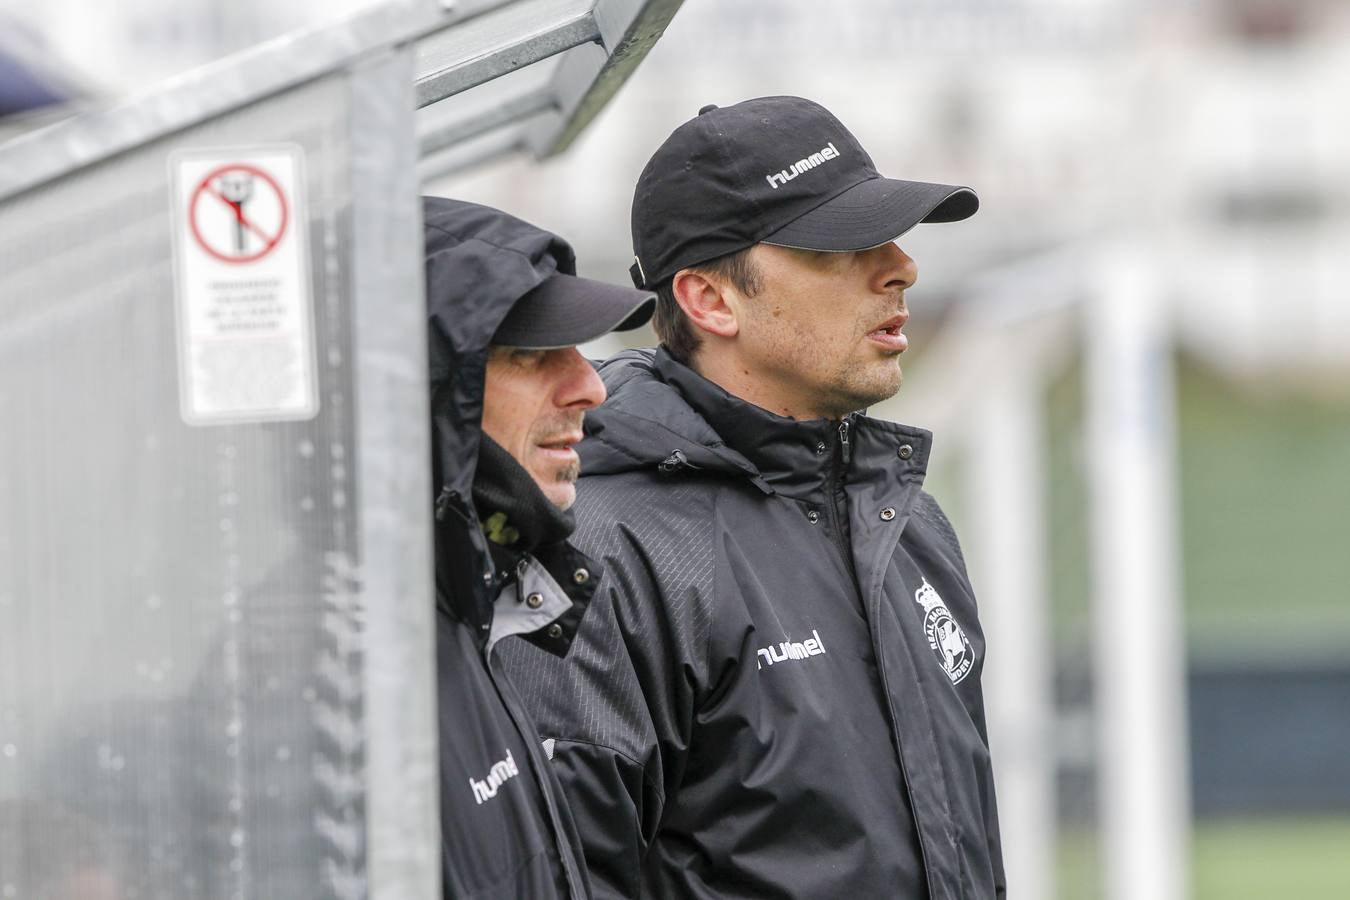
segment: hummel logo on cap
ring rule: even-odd
[[[682,269],[764,242],[795,248],[828,251],[865,250],[891,241],[921,222],[953,222],[970,217],[980,204],[971,188],[883,178],[855,137],[825,108],[804,98],[781,96],[752,99],[729,107],[703,106],[698,116],[678,127],[653,155],[639,179],[631,208],[635,262],[630,272],[638,288],[653,288]]]

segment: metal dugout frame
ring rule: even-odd
[[[314,293],[312,315],[331,343],[316,363],[324,388],[320,425],[350,449],[351,506],[336,518],[350,517],[357,572],[351,575],[352,623],[339,640],[360,642],[360,707],[351,720],[363,730],[360,803],[350,807],[365,832],[348,836],[359,860],[326,880],[325,897],[427,898],[439,896],[432,573],[419,183],[512,152],[547,157],[565,150],[605,106],[659,38],[683,0],[405,0],[380,5],[333,25],[287,35],[180,76],[109,107],[50,124],[0,145],[0,372],[15,376],[0,386],[0,407],[9,421],[0,441],[0,628],[9,627],[14,646],[61,624],[61,603],[71,575],[35,573],[27,561],[64,552],[62,526],[87,513],[63,495],[32,502],[33,459],[75,461],[42,424],[51,411],[30,397],[33,384],[55,395],[78,390],[118,357],[81,357],[88,336],[66,337],[114,307],[145,318],[108,337],[138,357],[157,360],[173,329],[167,175],[174,153],[225,144],[300,141],[310,148],[308,228]],[[144,411],[141,395],[161,396],[173,370],[166,364],[135,368],[156,377],[110,394],[97,427],[115,435],[118,420],[183,434],[178,466],[206,465],[220,454],[247,477],[251,446],[273,438],[293,450],[290,432],[262,422],[199,429],[175,419],[169,403]],[[25,788],[24,695],[44,688],[39,672],[0,665],[0,802]],[[130,443],[108,450],[106,480],[142,477],[141,447]],[[262,883],[248,880],[247,859],[230,881],[229,896],[254,896]],[[117,228],[85,233],[85,219],[102,222],[119,204],[134,211]],[[110,556],[72,558],[72,568],[114,565]],[[317,550],[306,562],[317,570],[331,561]],[[103,270],[112,251],[122,254],[119,271]],[[130,574],[109,571],[109,584],[132,583]],[[329,825],[329,840],[347,841],[339,823]],[[138,347],[134,341],[153,332],[156,347]],[[337,409],[347,416],[335,424],[322,418]],[[159,492],[152,475],[139,492]],[[264,571],[233,573],[245,583]],[[325,578],[347,578],[339,564]]]

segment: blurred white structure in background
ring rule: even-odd
[[[1179,506],[1176,497],[1172,359],[1173,347],[1158,270],[1148,245],[1130,241],[1105,245],[1085,288],[1086,432],[1087,436],[1098,748],[1098,783],[1106,897],[1178,900],[1185,896],[1189,853],[1189,789],[1185,708],[1186,687],[1176,543]]]
[[[1188,786],[1169,350],[1178,344],[1229,371],[1255,378],[1345,368],[1350,355],[1350,306],[1343,302],[1350,233],[1350,125],[1336,100],[1350,85],[1346,11],[1338,3],[1247,0],[1177,6],[1096,0],[1049,3],[914,3],[855,3],[846,21],[805,2],[718,7],[693,4],[679,16],[649,66],[578,153],[533,176],[509,165],[433,187],[533,215],[575,238],[591,274],[622,281],[629,260],[626,221],[630,188],[651,149],[701,105],[770,93],[802,93],[822,101],[858,134],[884,173],[975,185],[983,200],[981,215],[957,228],[919,228],[903,241],[923,273],[911,297],[916,329],[943,327],[908,386],[875,414],[935,428],[938,463],[960,468],[968,522],[964,533],[993,649],[987,688],[1012,898],[1053,897],[1056,755],[1075,752],[1055,725],[1043,508],[1050,474],[1041,445],[1045,388],[1080,351],[1086,360],[1085,415],[1093,578],[1095,763],[1103,895],[1111,900],[1167,900],[1188,895]]]

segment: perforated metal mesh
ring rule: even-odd
[[[350,192],[346,79],[336,76],[76,173],[0,208],[0,616],[0,897],[117,896],[130,898],[348,897],[365,895],[364,751],[360,591],[348,262]],[[320,409],[310,421],[191,426],[180,415],[169,155],[172,151],[280,142],[296,145],[304,156],[308,217],[294,223],[309,239]]]

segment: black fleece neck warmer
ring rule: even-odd
[[[473,489],[474,503],[495,559],[505,550],[517,554],[534,552],[536,548],[564,541],[573,531],[575,524],[571,513],[560,509],[549,501],[532,477],[506,450],[484,433],[481,440]]]

